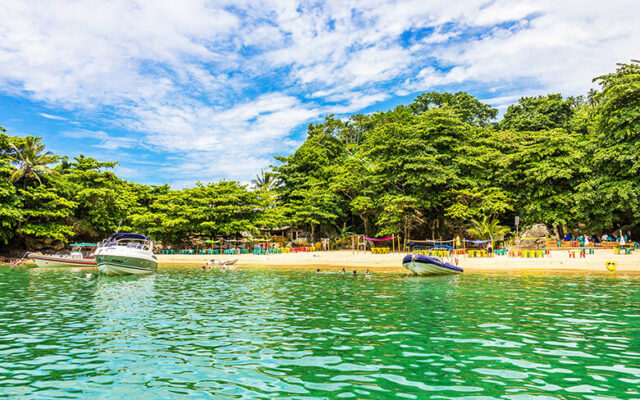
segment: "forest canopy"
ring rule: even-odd
[[[120,179],[111,169],[118,163],[79,156],[72,159],[47,152],[39,137],[12,137],[0,126],[0,246],[7,248],[30,248],[37,244],[67,243],[72,240],[100,240],[117,229],[142,232],[163,243],[179,244],[195,237],[208,238],[258,233],[260,228],[301,227],[317,237],[337,237],[349,231],[373,236],[393,234],[414,238],[448,238],[465,232],[473,220],[498,219],[509,227],[517,214],[525,225],[543,223],[562,232],[597,233],[622,229],[638,233],[640,217],[640,61],[618,65],[615,72],[593,79],[599,88],[582,97],[563,97],[560,93],[523,98],[508,108],[498,122],[498,110],[467,93],[422,93],[411,103],[386,111],[340,119],[328,114],[323,122],[308,125],[306,141],[290,156],[277,157],[270,171],[261,171],[251,186],[232,181],[203,183],[177,191],[167,186],[148,186]]]

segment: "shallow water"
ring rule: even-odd
[[[369,278],[288,270],[239,270],[222,273],[180,268],[164,268],[156,276],[108,278],[86,270],[79,272],[0,267],[0,397],[27,399],[68,398],[100,398],[119,399],[218,398],[499,399],[640,399],[640,276],[626,275],[490,275],[476,274],[431,278],[417,278],[383,273]]]

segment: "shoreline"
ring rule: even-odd
[[[338,271],[342,268],[351,271],[363,272],[368,268],[371,272],[390,273],[408,273],[401,263],[404,253],[383,254],[355,253],[349,250],[259,255],[248,254],[234,255],[157,255],[159,269],[170,267],[184,267],[199,268],[211,259],[222,260],[238,258],[238,262],[230,269],[273,269],[314,270],[319,268],[323,272]],[[578,273],[582,272],[599,273],[613,273],[606,268],[607,261],[614,261],[616,265],[615,273],[625,273],[640,274],[640,251],[630,255],[616,255],[611,249],[599,249],[584,258],[570,258],[568,250],[553,250],[548,258],[526,258],[503,256],[480,258],[469,258],[465,256],[459,258],[459,266],[467,273],[508,273],[519,272],[542,273]],[[34,268],[35,264],[30,261],[23,265]]]
[[[201,266],[211,259],[220,260],[239,258],[234,268],[269,267],[305,269],[335,269],[346,268],[361,270],[368,269],[376,271],[406,271],[401,264],[403,253],[384,254],[356,253],[349,250],[298,253],[263,255],[244,254],[240,255],[157,255],[159,266]],[[546,258],[526,258],[503,256],[496,256],[488,258],[475,258],[459,257],[459,265],[467,272],[477,272],[536,271],[572,271],[609,272],[606,268],[606,263],[613,260],[616,264],[616,272],[640,272],[640,251],[630,255],[616,255],[611,249],[597,249],[594,254],[588,255],[584,258],[570,258],[568,250],[559,250],[551,251],[551,255]]]

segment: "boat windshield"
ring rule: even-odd
[[[91,258],[96,247],[96,244],[72,244],[71,256],[75,258]]]
[[[134,249],[139,249],[147,251],[151,250],[153,248],[152,241],[147,238],[143,239],[139,238],[134,238],[126,237],[124,238],[113,235],[113,236],[102,243],[101,247],[121,246]]]

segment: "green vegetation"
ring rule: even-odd
[[[480,221],[472,220],[472,227],[468,229],[468,233],[471,234],[474,238],[482,240],[493,239],[501,239],[511,230],[507,227],[499,225],[499,221],[494,219],[495,220],[489,220],[489,217],[485,217]]]
[[[177,243],[196,237],[204,239],[258,232],[258,228],[294,225],[309,230],[313,238],[345,236],[346,229],[372,236],[395,234],[415,238],[451,237],[468,231],[478,237],[504,235],[510,228],[498,225],[520,216],[524,224],[543,223],[562,232],[566,229],[595,233],[620,229],[638,231],[640,214],[640,61],[619,65],[615,72],[595,79],[602,90],[590,92],[587,97],[565,98],[559,94],[522,98],[497,122],[498,111],[466,93],[423,93],[412,104],[399,106],[392,110],[340,120],[330,115],[321,123],[309,125],[306,140],[291,156],[279,157],[272,171],[261,171],[250,187],[226,180],[176,191],[166,186],[147,186],[125,181],[110,171],[117,163],[103,162],[81,156],[71,160],[46,152],[39,138],[10,137],[0,130],[0,242],[15,248],[30,247],[35,241],[64,242],[71,240],[99,240],[115,230],[122,219],[122,229],[143,232],[162,242]]]

